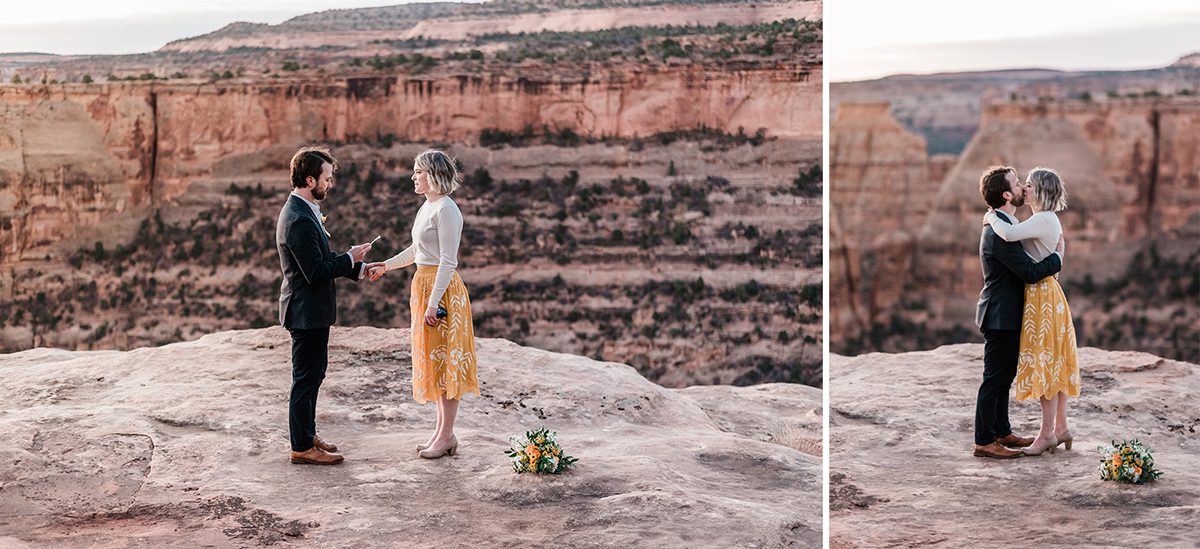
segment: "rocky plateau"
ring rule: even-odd
[[[1069,403],[1069,428],[1074,437],[1073,450],[1005,461],[972,457],[974,406],[982,369],[982,344],[957,344],[922,352],[865,354],[854,357],[831,355],[829,366],[830,413],[830,547],[958,547],[990,544],[1001,538],[1023,546],[1124,547],[1193,547],[1200,508],[1195,495],[1200,488],[1200,434],[1200,409],[1196,397],[1200,389],[1200,365],[1165,359],[1147,353],[1080,348],[1079,359],[1083,382],[1081,396]],[[1163,478],[1140,486],[1100,480],[1100,446],[1135,437],[1150,448]],[[1032,437],[1041,422],[1037,403],[1012,401],[1009,414],[1015,432]]]
[[[713,386],[667,389],[646,380],[629,366],[524,347],[499,339],[478,340],[481,396],[465,398],[458,416],[459,453],[439,460],[420,460],[413,449],[433,425],[433,408],[412,401],[408,329],[334,328],[331,338],[331,363],[318,406],[318,430],[347,456],[345,463],[330,467],[291,465],[287,458],[287,390],[290,380],[289,339],[282,327],[214,333],[192,341],[126,351],[31,350],[0,356],[0,369],[6,380],[0,391],[0,430],[10,442],[0,452],[0,545],[7,547],[323,547],[531,545],[569,547],[633,545],[709,547],[810,547],[821,543],[821,390],[796,384],[763,384],[752,387]],[[509,437],[544,424],[556,432],[566,453],[580,459],[574,469],[556,476],[517,475],[508,459]]]

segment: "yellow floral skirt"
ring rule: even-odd
[[[410,300],[412,323],[413,397],[419,403],[434,401],[443,396],[449,399],[458,399],[467,393],[480,394],[477,377],[476,356],[472,317],[468,292],[458,273],[454,273],[440,304],[449,313],[434,326],[425,324],[424,316],[437,272],[437,266],[419,266],[412,282]]]
[[[1079,396],[1081,383],[1076,351],[1076,335],[1067,301],[1060,285],[1054,277],[1047,277],[1034,284],[1026,285],[1017,375],[1014,383],[1016,398],[1022,400],[1041,398],[1050,398],[1061,392],[1073,397]]]

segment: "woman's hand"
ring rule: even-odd
[[[384,275],[387,271],[386,265],[382,262],[377,262],[366,265],[366,275],[372,282],[376,281]]]
[[[440,320],[437,316],[437,309],[436,304],[432,304],[428,306],[424,314],[424,319],[425,323],[429,326],[436,326]]]
[[[986,226],[990,224],[990,222],[989,215],[993,215],[993,211],[990,207],[985,213],[982,220],[982,224]]]

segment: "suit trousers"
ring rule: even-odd
[[[328,361],[328,346],[330,327],[314,329],[289,329],[292,340],[292,382],[289,403],[289,426],[291,449],[298,452],[306,451],[313,447],[313,439],[316,434],[315,421],[317,399],[320,386],[325,377]]]
[[[1017,373],[1021,332],[1017,330],[994,330],[984,329],[983,333],[984,339],[984,366],[983,379],[978,392],[975,425],[975,444],[986,445],[1012,433],[1008,411],[1010,390]]]

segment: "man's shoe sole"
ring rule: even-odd
[[[1024,454],[1020,453],[1017,453],[1011,456],[1003,456],[985,452],[978,451],[974,451],[974,457],[979,457],[995,459],[1015,459],[1020,457]]]
[[[329,461],[322,461],[310,460],[302,458],[290,458],[290,462],[293,464],[302,464],[325,465],[333,465],[338,464],[343,462],[345,460]]]

